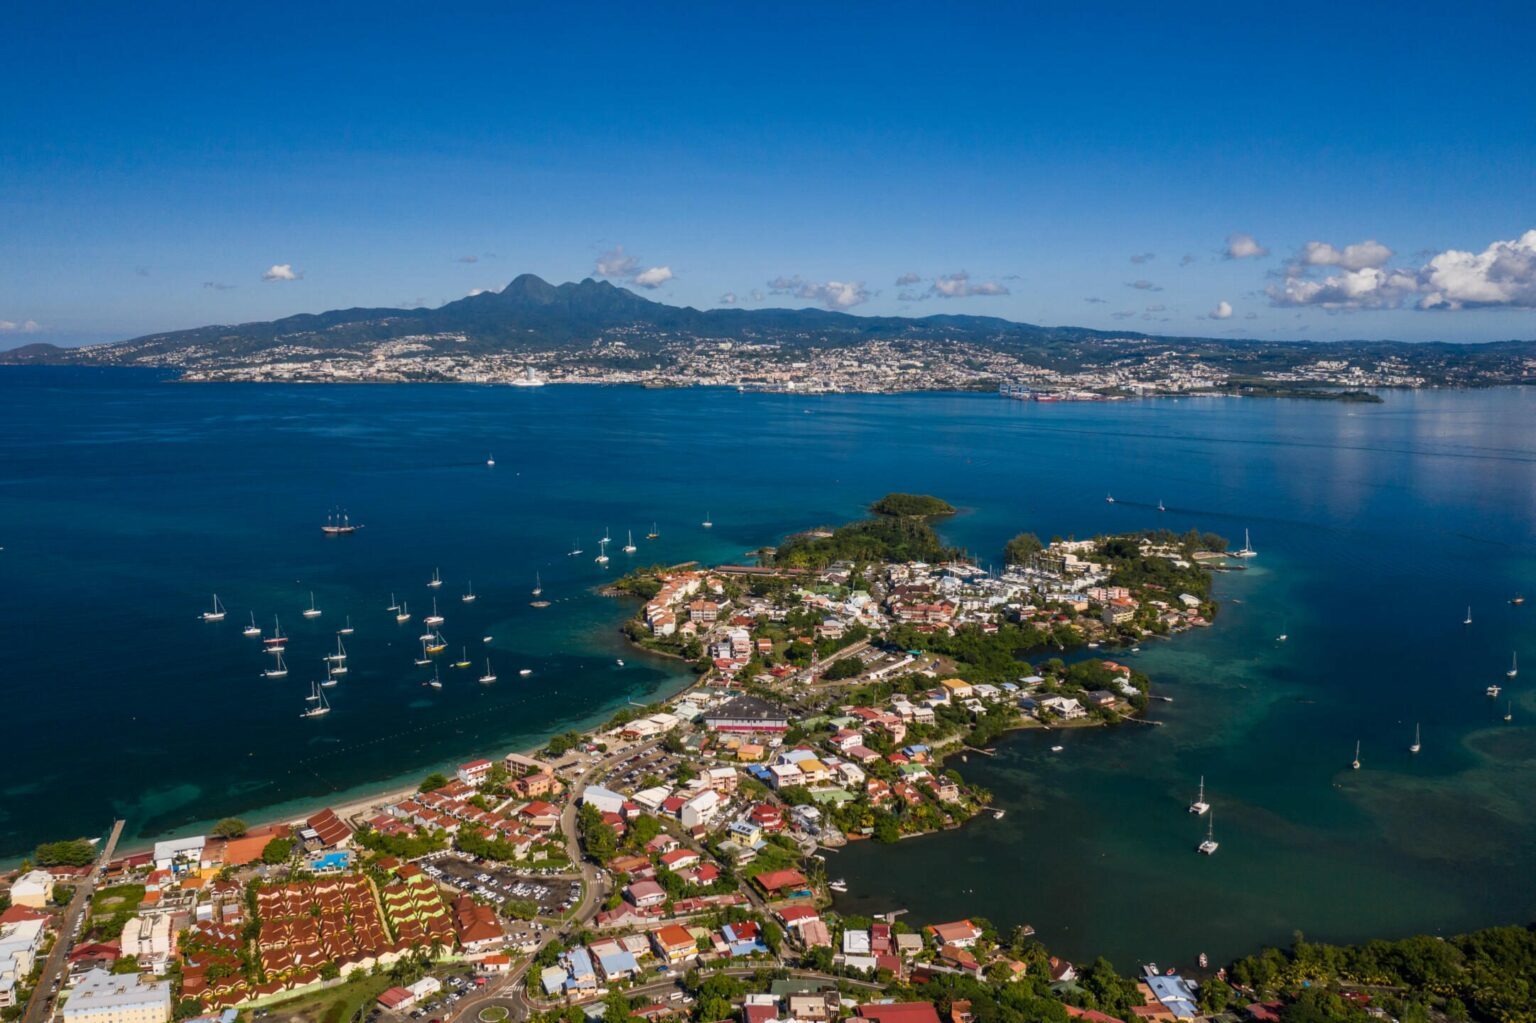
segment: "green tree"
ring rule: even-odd
[[[234,817],[227,817],[217,822],[210,833],[216,837],[231,838],[244,836],[247,832],[248,826],[244,820]]]
[[[440,772],[434,772],[425,777],[418,787],[418,792],[425,793],[440,789],[446,786],[450,783],[450,779]]]
[[[1044,549],[1044,545],[1034,533],[1023,532],[1016,535],[1007,542],[1004,549],[1004,563],[1010,565],[1026,565],[1031,557]]]
[[[262,852],[262,859],[264,863],[271,865],[279,865],[287,862],[293,854],[295,844],[293,840],[288,838],[276,837],[267,843]]]

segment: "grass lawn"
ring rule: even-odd
[[[272,1019],[292,1021],[296,1023],[347,1023],[360,1009],[372,1003],[383,991],[393,985],[387,973],[376,976],[363,976],[335,987],[309,993],[287,1002],[278,1002],[270,1008]]]

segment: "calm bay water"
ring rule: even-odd
[[[678,666],[627,650],[615,628],[632,607],[592,592],[623,569],[625,531],[635,530],[639,561],[727,560],[798,527],[845,520],[891,488],[936,492],[966,509],[943,532],[988,559],[1020,528],[1049,537],[1163,525],[1252,535],[1261,557],[1218,585],[1225,606],[1215,629],[1146,647],[1137,662],[1176,703],[1154,708],[1161,726],[1014,738],[960,766],[1008,811],[943,836],[828,855],[855,911],[907,908],[918,921],[981,913],[1004,925],[1027,922],[1066,955],[1177,960],[1239,953],[1297,930],[1332,939],[1459,929],[1535,916],[1536,812],[1536,532],[1536,391],[1391,393],[1383,406],[1225,400],[1036,406],[980,395],[804,397],[592,388],[190,386],[126,372],[15,370],[0,373],[0,598],[5,767],[0,776],[0,856],[19,856],[38,840],[99,831],[123,815],[131,838],[187,829],[223,815],[315,804],[482,753],[509,750],[682,683]],[[467,645],[474,670],[445,670],[440,692],[412,664],[436,566],[450,652]],[[332,691],[328,718],[300,721],[303,697],[348,613],[351,673]],[[269,659],[239,631],[251,613],[293,635],[288,679],[259,678]],[[1204,773],[1222,850],[1212,859],[1193,854],[1205,824],[1184,811]],[[1531,665],[1509,687],[1515,721],[1483,693],[1518,648]],[[351,538],[325,539],[317,527],[330,507],[346,506],[367,528]],[[214,590],[231,611],[220,625],[196,620]],[[616,538],[607,572],[591,561],[605,528]],[[417,615],[402,627],[385,610],[392,591]],[[553,607],[527,607],[536,570]],[[1423,722],[1425,752],[1408,755],[1414,722]],[[476,684],[488,654],[501,681]],[[313,589],[323,618],[299,617]],[[1365,768],[1347,769],[1358,738]],[[459,602],[470,579],[479,601]]]

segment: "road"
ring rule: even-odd
[[[111,861],[126,822],[120,819],[115,822],[89,877],[77,885],[73,896],[62,918],[56,941],[47,958],[22,1018],[22,1023],[42,1023],[50,1015],[55,996],[54,984],[61,976],[67,956],[100,871]]]

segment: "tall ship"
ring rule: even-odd
[[[324,534],[329,535],[346,535],[354,533],[363,526],[351,523],[348,512],[343,511],[339,513],[333,512],[328,515],[326,523],[321,527]]]

